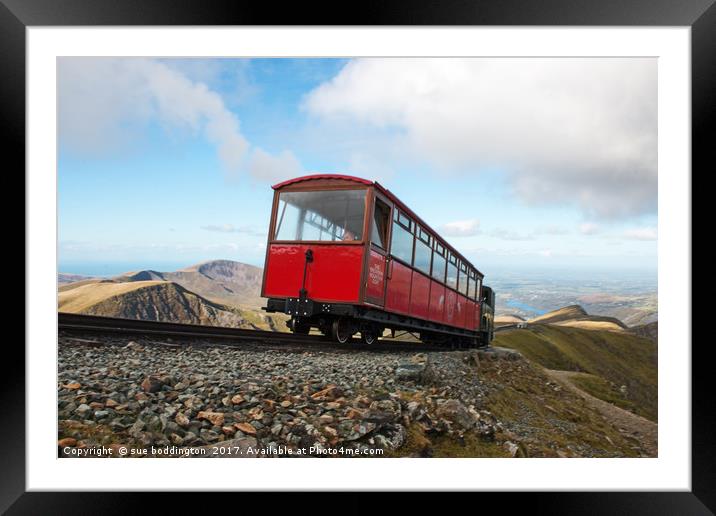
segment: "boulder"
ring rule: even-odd
[[[476,423],[474,416],[467,407],[458,400],[450,399],[440,404],[437,409],[436,414],[441,417],[458,425],[465,430],[468,430],[474,427]]]
[[[410,359],[399,364],[395,371],[396,379],[400,381],[413,381],[417,383],[430,383],[434,377],[434,373],[429,359],[427,355],[422,353],[413,356]]]

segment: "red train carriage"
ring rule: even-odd
[[[482,284],[483,274],[453,248],[389,191],[376,182],[343,175],[311,175],[290,180],[274,185],[274,196],[261,295],[269,299],[265,311],[290,314],[289,329],[304,334],[315,328],[343,343],[359,332],[364,342],[371,343],[386,330],[403,330],[418,333],[422,341],[473,346],[488,346],[493,334],[494,293]]]

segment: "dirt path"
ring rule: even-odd
[[[584,391],[572,383],[571,378],[576,373],[569,371],[548,370],[544,370],[553,378],[567,388],[582,397],[608,420],[612,422],[622,433],[632,435],[638,439],[649,456],[658,457],[658,425],[650,420],[625,410],[595,397]]]

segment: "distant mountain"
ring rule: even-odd
[[[235,306],[243,306],[258,307],[263,305],[263,300],[260,296],[263,269],[258,267],[238,262],[227,260],[215,260],[197,264],[177,271],[169,272],[160,272],[152,270],[147,270],[128,272],[113,279],[124,282],[157,280],[174,282],[188,290],[217,303]]]
[[[91,279],[94,277],[83,275],[78,274],[62,273],[58,273],[57,282],[61,285],[69,283]]]
[[[67,286],[59,293],[58,310],[64,312],[147,320],[166,321],[217,326],[280,330],[286,329],[277,318],[249,309],[242,309],[215,303],[173,282],[160,280],[119,281],[86,282]]]
[[[594,315],[590,315],[580,305],[572,305],[556,310],[555,310],[529,320],[529,324],[550,324],[562,326],[568,326],[586,329],[619,331],[623,331],[628,328],[623,322],[613,317]]]

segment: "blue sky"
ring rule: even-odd
[[[489,275],[489,268],[656,269],[656,62],[649,59],[558,60],[344,59],[131,59],[63,58],[58,65],[59,159],[58,163],[59,259],[61,272],[111,274],[134,268],[174,269],[204,260],[226,258],[262,266],[272,193],[270,185],[282,179],[311,172],[339,172],[380,180]]]

